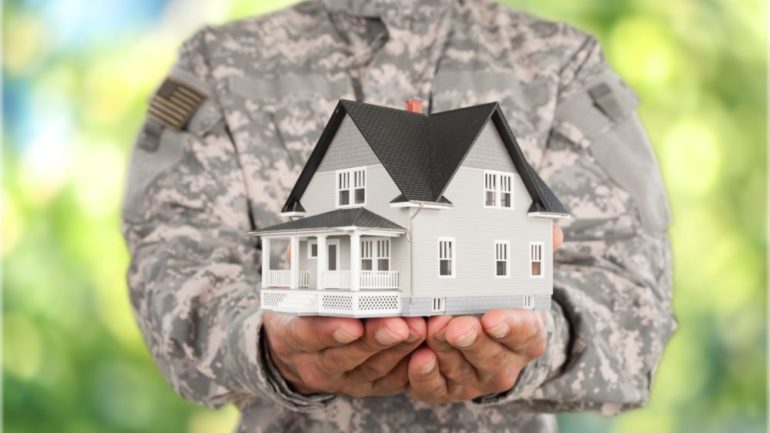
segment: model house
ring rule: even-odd
[[[494,308],[549,308],[552,294],[552,219],[569,217],[568,212],[526,160],[497,102],[426,115],[422,114],[419,101],[409,100],[406,111],[341,99],[281,211],[289,221],[250,233],[262,237],[262,273],[261,304],[264,309],[297,314],[366,317],[399,315],[416,316],[481,313]],[[273,269],[270,259],[271,240],[288,240],[290,257],[288,269]]]

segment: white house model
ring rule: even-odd
[[[422,113],[418,101],[408,100],[408,111],[345,100],[340,100],[281,211],[290,221],[249,233],[261,237],[262,255],[261,308],[294,314],[362,317],[451,315],[481,313],[496,308],[549,309],[552,295],[552,219],[569,217],[568,212],[526,160],[497,102],[426,115]],[[272,269],[270,261],[271,240],[290,240],[290,269]]]

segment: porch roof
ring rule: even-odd
[[[350,230],[360,228],[372,229],[404,233],[406,229],[395,223],[363,207],[339,209],[267,227],[248,233],[254,236],[259,236],[269,234],[316,231],[322,231],[336,229],[346,229]]]

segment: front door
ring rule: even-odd
[[[328,271],[338,271],[340,251],[339,240],[335,239],[333,240],[328,240],[327,247],[327,255]]]

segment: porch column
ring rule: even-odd
[[[360,290],[360,279],[361,253],[360,249],[361,237],[360,233],[354,231],[350,236],[351,247],[350,252],[351,263],[350,268],[351,290],[356,291]]]
[[[316,235],[317,243],[317,279],[317,289],[320,290],[325,289],[325,282],[323,278],[323,274],[328,268],[328,256],[327,239],[327,235],[323,234]]]
[[[299,286],[299,238],[298,236],[290,236],[290,289],[297,289]]]
[[[261,260],[262,264],[261,273],[262,288],[268,287],[269,276],[268,275],[270,271],[270,238],[262,237],[261,242]]]

